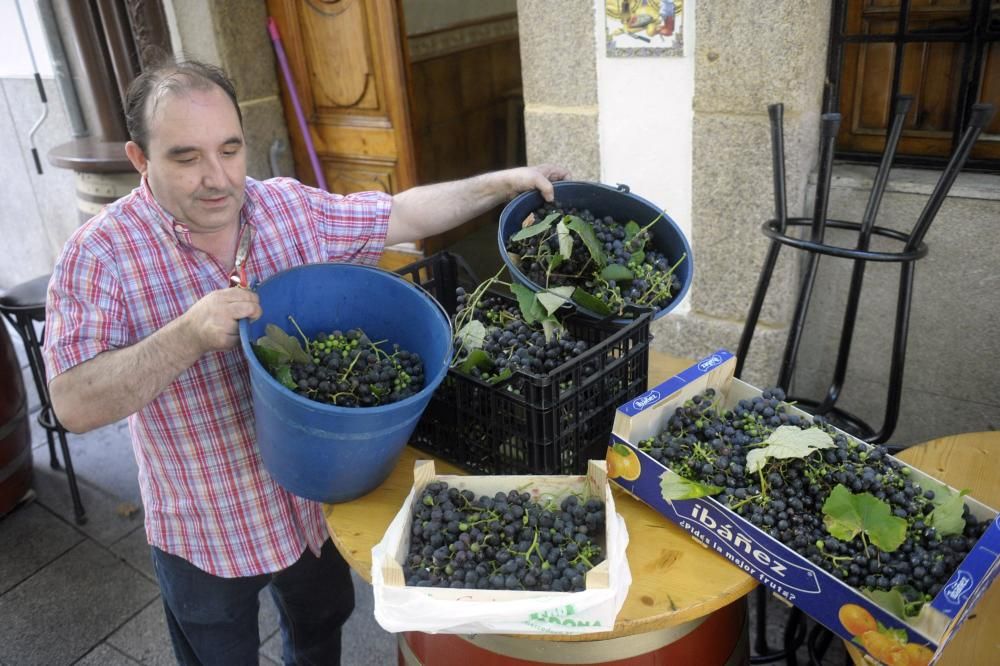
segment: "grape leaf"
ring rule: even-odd
[[[859,534],[867,535],[871,543],[885,552],[893,552],[902,544],[906,536],[907,524],[905,520],[892,515],[888,504],[867,492],[855,494],[842,484],[838,484],[831,492],[823,506],[824,524],[831,535],[842,541],[849,541]]]
[[[295,390],[297,386],[291,374],[291,369],[289,365],[280,365],[274,374],[275,377],[282,385],[291,390]]]
[[[670,470],[666,470],[660,477],[661,492],[663,499],[669,501],[691,499],[717,494],[723,490],[723,488],[687,479]]]
[[[475,367],[481,370],[490,370],[493,366],[493,361],[489,353],[482,349],[474,349],[464,360],[459,367],[460,371],[466,374],[470,374]]]
[[[487,331],[485,325],[481,322],[477,320],[471,320],[455,333],[455,337],[460,341],[463,348],[470,351],[481,349],[485,341]]]
[[[528,288],[518,284],[511,284],[510,288],[516,297],[525,323],[531,324],[544,319],[546,315],[546,311],[539,301],[536,294]]]
[[[924,491],[929,490],[933,491],[934,497],[931,501],[934,506],[938,506],[945,502],[952,494],[950,488],[934,479],[929,478],[925,478],[918,481],[918,486]]]
[[[750,451],[746,457],[746,473],[754,473],[761,469],[768,458],[782,459],[795,458],[804,458],[817,450],[831,448],[835,446],[831,436],[818,427],[803,429],[793,426],[784,425],[779,427],[763,442],[764,446]]]
[[[556,229],[558,240],[559,254],[566,258],[571,258],[573,246],[574,241],[569,229],[562,220],[556,225]]]
[[[571,298],[575,289],[573,286],[563,286],[549,289],[543,292],[540,292],[536,295],[538,300],[550,315],[554,313],[561,307],[567,303]]]
[[[632,253],[629,260],[629,264],[634,266],[638,266],[642,264],[645,258],[645,253],[641,250]]]
[[[275,324],[269,324],[263,329],[267,336],[283,347],[293,361],[300,363],[308,363],[312,361],[312,358],[307,351],[303,349],[299,339],[291,336]]]
[[[549,255],[548,270],[550,272],[552,271],[565,261],[566,258],[561,254],[557,253],[555,254]]]
[[[964,531],[965,521],[963,516],[964,496],[968,494],[969,490],[964,490],[959,493],[953,493],[949,487],[933,479],[928,478],[919,480],[918,486],[925,491],[929,490],[933,492],[934,496],[931,501],[935,508],[929,515],[926,524],[933,525],[941,536],[960,534]]]
[[[878,605],[898,617],[905,620],[917,616],[923,603],[920,593],[909,585],[892,587],[889,591],[870,588],[859,588],[859,591]],[[907,600],[907,595],[918,600],[913,602]]]
[[[509,241],[521,241],[539,234],[551,228],[553,221],[559,217],[559,213],[552,213],[545,218],[541,222],[537,222],[523,228],[518,232],[510,237]]]
[[[608,304],[602,301],[583,289],[576,287],[573,293],[572,300],[587,309],[601,316],[606,316],[611,314],[612,310]]]
[[[601,267],[607,265],[607,259],[604,253],[602,244],[598,241],[591,225],[578,216],[568,215],[568,220],[567,227],[577,233],[584,242],[593,260]]]
[[[934,502],[936,506],[928,516],[927,523],[935,528],[940,536],[963,534],[966,522],[963,516],[964,502],[963,496],[969,494],[969,490],[965,489],[958,493],[952,493],[946,488],[942,488],[942,493],[947,493],[946,497],[938,501],[941,494],[935,493]]]
[[[266,350],[265,355],[276,366],[281,363],[289,362],[310,363],[312,360],[308,353],[303,349],[298,339],[291,336],[275,324],[268,324],[265,329],[265,334],[256,341],[257,346]]]
[[[273,347],[274,343],[263,337],[253,345],[254,352],[261,364],[271,372],[283,364],[287,364],[289,360],[287,353],[283,349]]]
[[[624,282],[625,281],[630,281],[634,279],[634,274],[628,267],[618,264],[609,264],[601,270],[600,277],[608,281],[612,280]]]
[[[508,379],[513,375],[512,370],[508,367],[506,367],[498,374],[490,378],[488,381],[489,384],[496,384]]]
[[[555,317],[549,316],[541,321],[546,342],[550,342],[554,340],[557,333],[562,330],[563,327]]]
[[[637,222],[631,220],[624,226],[625,238],[626,243],[635,237],[641,230],[641,228]]]

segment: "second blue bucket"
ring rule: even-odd
[[[691,247],[685,235],[672,218],[649,201],[630,192],[627,186],[620,185],[616,188],[599,183],[576,181],[553,182],[555,198],[563,208],[587,209],[597,217],[610,216],[622,223],[631,219],[643,226],[660,217],[651,230],[652,246],[665,255],[671,264],[686,256],[675,272],[681,287],[669,303],[654,314],[654,320],[666,315],[681,303],[689,290],[693,279],[693,259]],[[543,288],[526,276],[512,260],[506,248],[507,240],[521,229],[522,221],[545,203],[540,193],[535,189],[518,196],[508,203],[501,213],[498,231],[498,245],[501,256],[515,281],[537,292]],[[580,312],[596,318],[602,316],[573,303]],[[622,318],[612,320],[619,325],[628,325],[633,320]]]
[[[295,495],[327,503],[350,501],[376,488],[390,474],[434,391],[446,375],[452,357],[451,325],[442,308],[425,291],[391,272],[352,264],[325,263],[300,266],[278,273],[256,286],[264,316],[254,322],[240,321],[241,346],[248,360],[256,423],[257,443],[265,468],[278,483]],[[250,345],[264,335],[267,324],[274,323],[291,335],[298,336],[287,315],[291,315],[310,339],[318,333],[361,327],[372,341],[386,340],[421,356],[425,369],[425,387],[416,395],[385,406],[347,408],[317,402],[296,394],[276,381],[258,360]]]

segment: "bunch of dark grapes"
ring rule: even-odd
[[[543,502],[533,501],[530,494],[516,490],[477,497],[472,491],[450,488],[446,482],[432,482],[425,487],[414,505],[408,552],[404,566],[406,584],[412,586],[477,589],[573,592],[585,589],[585,573],[605,559],[602,545],[605,521],[604,502],[598,498],[582,499],[570,494],[559,503],[552,499]]]
[[[590,225],[608,263],[629,267],[635,278],[629,281],[603,280],[599,275],[601,268],[593,259],[587,246],[577,238],[574,243],[571,256],[558,265],[555,272],[549,272],[547,257],[560,251],[556,232],[543,233],[518,241],[508,241],[506,250],[521,257],[521,269],[534,283],[550,287],[569,285],[581,287],[616,311],[630,305],[660,310],[671,302],[681,286],[667,257],[650,246],[650,231],[642,231],[631,239],[626,239],[625,227],[610,216],[596,217],[588,210],[565,209],[557,202],[552,202],[533,212],[537,222],[554,213],[577,216]]]
[[[307,353],[312,356],[312,363],[291,363],[291,377],[296,387],[294,392],[316,401],[345,407],[368,407],[394,403],[417,393],[425,386],[424,366],[419,354],[402,349],[397,345],[393,345],[391,354],[383,350],[384,343],[371,342],[361,329],[351,329],[345,332],[336,330],[329,334],[321,332],[307,343]]]
[[[934,508],[934,491],[922,489],[905,466],[888,456],[885,446],[866,447],[832,429],[820,415],[807,419],[790,413],[782,389],[770,389],[725,411],[718,408],[720,397],[711,388],[678,408],[661,433],[639,444],[644,451],[682,477],[723,488],[715,497],[765,532],[808,558],[811,562],[854,587],[887,590],[900,587],[910,602],[933,598],[985,530],[989,522],[980,522],[964,508],[965,529],[961,534],[941,536],[925,519]],[[849,542],[836,539],[825,529],[822,508],[832,489],[840,483],[854,493],[868,492],[889,505],[892,514],[907,521],[906,539],[898,549],[887,553],[857,537]],[[749,474],[745,471],[747,453],[767,439],[776,428],[785,424],[806,429],[818,425],[832,436],[835,447],[818,451],[804,458],[768,461],[759,473]]]
[[[544,375],[587,351],[588,346],[585,341],[576,339],[565,329],[548,341],[540,328],[530,326],[524,322],[517,306],[501,296],[486,295],[476,303],[473,317],[483,323],[487,332],[482,348],[492,359],[492,368],[486,369],[475,367],[469,372],[474,376],[487,382],[502,375],[506,369],[511,372],[522,371],[532,375]],[[468,296],[463,287],[457,287],[456,292],[458,307],[457,315],[463,313],[467,306]],[[593,373],[594,367],[584,367],[584,375],[588,376]],[[461,340],[455,340],[456,350],[461,350]]]

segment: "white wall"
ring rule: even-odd
[[[73,138],[58,87],[53,79],[48,50],[38,17],[35,0],[19,0],[29,34],[31,46],[48,100],[48,115],[33,138],[42,160],[44,174],[37,174],[30,152],[29,132],[41,115],[43,108],[33,77],[34,70],[18,16],[15,0],[0,0],[0,153],[6,158],[0,162],[0,238],[5,239],[0,251],[0,291],[51,271],[54,259],[77,222],[73,172],[51,166],[46,157],[51,148]]]
[[[28,30],[31,47],[39,73],[44,77],[52,77],[52,69],[47,47],[34,0],[0,0],[0,78],[32,76],[34,72],[28,49],[22,30],[15,2],[19,1],[24,20]]]
[[[692,226],[692,145],[694,78],[695,0],[684,2],[683,31],[684,57],[607,57],[605,45],[605,0],[595,0],[595,6],[601,181],[607,184],[627,184],[632,192],[663,208],[690,239]],[[689,306],[683,302],[677,310],[678,314],[686,312]]]

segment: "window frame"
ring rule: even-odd
[[[908,28],[911,15],[911,0],[899,0],[895,32],[846,34],[849,4],[854,1],[864,4],[865,0],[833,0],[827,61],[827,79],[824,87],[823,108],[825,112],[840,112],[845,119],[849,117],[842,109],[842,85],[848,44],[889,44],[893,45],[890,106],[886,119],[892,119],[895,98],[899,93],[907,44],[943,42],[963,46],[961,78],[956,87],[957,93],[951,100],[956,106],[949,148],[946,155],[906,154],[901,146],[894,163],[905,166],[941,168],[945,165],[969,123],[972,106],[976,103],[985,79],[984,64],[989,48],[1000,41],[1000,18],[995,28],[990,27],[991,9],[996,0],[970,0],[969,19],[966,28],[951,30],[923,30]],[[842,147],[842,140],[838,138],[835,157],[845,161],[863,163],[878,163],[881,157],[881,149],[872,152]],[[996,158],[970,157],[965,169],[979,171],[1000,172],[1000,151]],[[883,147],[887,127],[881,129],[881,143]],[[852,78],[852,83],[860,90],[857,80]],[[842,126],[841,135],[848,129]]]

